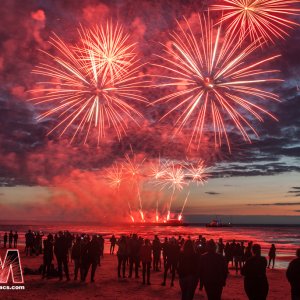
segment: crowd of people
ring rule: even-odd
[[[161,285],[165,286],[169,272],[171,275],[171,287],[173,286],[176,274],[178,274],[180,287],[182,292],[182,299],[193,299],[198,283],[200,290],[205,289],[208,299],[215,300],[221,299],[222,291],[229,273],[228,268],[230,264],[235,269],[236,275],[240,272],[244,279],[244,286],[245,292],[250,300],[262,300],[267,298],[269,287],[268,281],[266,273],[266,269],[275,266],[276,248],[273,243],[268,253],[269,261],[261,254],[261,246],[250,241],[246,246],[241,242],[232,241],[224,244],[221,237],[216,244],[212,239],[208,241],[201,234],[196,240],[192,240],[189,236],[186,240],[180,236],[176,239],[175,237],[169,238],[166,237],[162,243],[156,234],[151,244],[150,239],[144,239],[134,234],[129,236],[122,235],[117,242],[118,248],[117,254],[118,258],[118,266],[117,270],[119,278],[126,278],[126,265],[129,269],[128,278],[132,278],[133,266],[135,273],[135,278],[139,278],[139,266],[142,265],[142,283],[150,285],[150,272],[151,264],[154,272],[159,272],[163,265],[163,280]],[[300,299],[300,248],[296,252],[297,258],[291,262],[287,270],[286,276],[291,285],[292,300]],[[115,243],[115,239],[111,239],[111,243]]]
[[[98,265],[100,267],[100,259],[104,254],[104,238],[100,235],[94,235],[91,237],[85,234],[79,235],[70,234],[68,231],[64,232],[61,231],[54,235],[54,236],[50,233],[44,241],[44,250],[42,274],[43,278],[47,277],[48,278],[52,276],[55,271],[53,265],[54,256],[56,257],[57,265],[57,273],[60,280],[63,280],[63,272],[68,282],[70,280],[69,269],[68,265],[70,260],[74,262],[74,280],[78,280],[78,274],[80,274],[80,279],[83,283],[86,279],[90,268],[91,268],[91,282],[94,282],[95,273]]]
[[[268,253],[269,261],[261,254],[261,248],[259,244],[248,243],[233,241],[224,243],[221,237],[216,243],[213,239],[207,241],[201,234],[197,239],[178,237],[165,238],[161,240],[156,234],[153,240],[143,238],[135,234],[130,235],[122,235],[117,239],[115,235],[110,236],[110,255],[114,255],[117,245],[117,278],[139,278],[142,273],[142,284],[151,285],[151,272],[162,272],[162,286],[166,286],[170,275],[170,286],[172,287],[177,276],[182,294],[182,299],[192,300],[198,285],[200,290],[204,289],[209,299],[216,300],[220,299],[229,273],[229,267],[233,268],[236,274],[240,273],[244,278],[244,290],[250,300],[260,300],[267,298],[269,288],[266,269],[275,266],[276,248],[273,243]],[[104,254],[104,239],[102,235],[94,235],[90,236],[86,234],[77,235],[61,231],[54,235],[50,234],[46,236],[41,232],[28,231],[25,235],[25,250],[26,256],[30,256],[43,254],[43,263],[40,268],[42,278],[58,277],[61,281],[64,275],[68,282],[70,278],[69,265],[72,260],[74,269],[74,280],[80,279],[84,283],[90,270],[90,280],[94,283],[96,271]],[[300,248],[296,252],[297,258],[290,263],[286,273],[287,278],[291,285],[292,300],[300,299]],[[10,231],[9,235],[5,233],[3,240],[3,248],[17,247],[18,233]],[[57,263],[57,269],[54,264],[54,258]]]
[[[18,232],[16,231],[15,230],[14,234],[12,230],[10,230],[9,235],[6,231],[4,234],[3,239],[3,248],[17,248],[18,244]],[[0,246],[1,244],[1,234],[0,236]]]

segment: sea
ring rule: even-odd
[[[246,246],[249,241],[260,244],[262,248],[262,254],[267,256],[271,244],[275,244],[277,251],[277,255],[276,268],[286,268],[289,262],[295,255],[296,249],[300,247],[300,226],[268,225],[235,225],[231,227],[209,228],[202,224],[187,224],[187,226],[161,226],[153,224],[134,223],[126,224],[108,224],[90,223],[50,222],[46,223],[38,222],[19,221],[15,222],[9,221],[0,221],[0,246],[3,247],[3,234],[11,230],[18,231],[20,248],[24,246],[25,233],[30,229],[35,232],[42,232],[45,238],[48,233],[54,234],[59,231],[68,231],[75,234],[80,234],[84,233],[89,235],[96,234],[103,235],[105,241],[105,252],[109,252],[109,239],[113,233],[117,238],[123,234],[128,235],[135,232],[145,238],[153,239],[154,235],[158,235],[162,242],[165,237],[176,237],[181,236],[185,238],[197,239],[200,234],[207,239],[214,239],[216,242],[220,237],[225,242],[235,240],[238,242],[244,241]]]

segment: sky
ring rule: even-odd
[[[25,1],[3,0],[0,9],[0,113],[1,117],[0,136],[0,208],[2,213],[0,220],[54,220],[115,222],[128,219],[128,201],[137,219],[138,207],[134,190],[127,179],[118,190],[110,187],[105,180],[105,172],[115,163],[120,163],[126,154],[135,153],[140,160],[145,158],[144,173],[149,171],[158,158],[180,162],[204,160],[208,168],[209,177],[203,186],[191,182],[180,192],[176,193],[172,207],[175,214],[181,210],[186,195],[190,191],[184,214],[189,221],[206,220],[219,216],[226,220],[247,223],[300,223],[300,77],[300,27],[288,30],[289,34],[284,40],[277,40],[274,45],[259,48],[249,60],[276,54],[282,54],[270,67],[280,70],[279,77],[285,81],[269,85],[269,90],[279,96],[281,102],[267,101],[264,105],[279,121],[266,117],[262,123],[249,119],[260,136],[251,136],[252,144],[245,142],[235,128],[228,126],[231,147],[231,153],[225,143],[219,148],[215,148],[209,135],[205,135],[200,147],[187,150],[191,130],[189,126],[180,134],[175,135],[173,118],[161,122],[157,121],[168,107],[161,105],[136,105],[144,116],[138,127],[128,121],[128,133],[119,141],[111,130],[98,146],[92,141],[85,145],[79,139],[70,144],[70,133],[60,137],[55,133],[47,135],[57,121],[55,115],[38,122],[38,116],[44,109],[29,102],[30,90],[36,89],[41,78],[32,72],[38,64],[49,63],[49,58],[42,51],[56,53],[54,47],[48,42],[54,33],[70,44],[78,43],[78,26],[90,28],[96,25],[106,24],[107,20],[117,21],[129,33],[141,63],[145,63],[140,72],[147,77],[160,72],[154,65],[157,61],[155,54],[163,52],[162,44],[170,44],[170,32],[178,29],[178,24],[184,24],[184,18],[191,21],[207,8],[207,1],[165,1],[91,1]],[[164,211],[171,196],[171,190],[162,190],[150,181],[142,179],[141,194],[145,212],[151,219],[158,200],[160,211]],[[170,92],[172,88],[162,89],[154,88],[142,91],[150,103]],[[300,17],[293,17],[296,22]]]

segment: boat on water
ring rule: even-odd
[[[224,227],[232,227],[232,224],[230,223],[223,223],[219,220],[217,219],[212,220],[209,224],[208,222],[206,225],[206,227],[211,227],[215,228]]]

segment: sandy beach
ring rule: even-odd
[[[151,272],[151,286],[143,286],[140,279],[124,279],[118,280],[117,275],[117,259],[116,255],[110,255],[106,252],[101,262],[101,267],[97,269],[94,283],[90,283],[88,279],[86,283],[71,280],[70,282],[63,281],[59,282],[57,278],[49,279],[42,279],[40,275],[24,275],[25,286],[25,290],[17,291],[0,291],[1,299],[97,299],[136,299],[140,300],[149,299],[180,299],[181,295],[177,277],[174,288],[170,288],[170,277],[165,288],[161,286],[162,278],[162,272]],[[282,300],[290,298],[290,288],[288,282],[285,277],[285,269],[272,269],[267,271],[270,289],[268,299],[275,300],[275,299]],[[230,273],[223,294],[223,299],[234,300],[243,299],[247,299],[243,287],[243,277],[235,274],[234,270],[230,269]],[[26,257],[22,247],[20,250],[22,266],[34,269],[38,268],[42,262],[42,255],[38,256]],[[207,299],[204,291],[197,290],[194,299]],[[74,265],[70,262],[69,266],[72,279]],[[1,258],[5,254],[5,250],[1,249]]]

